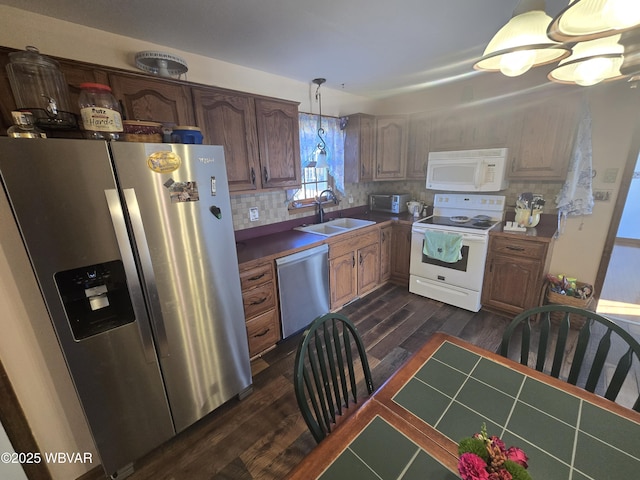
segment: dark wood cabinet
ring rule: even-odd
[[[369,292],[378,286],[380,282],[380,229],[377,225],[360,229],[357,233],[341,235],[339,239],[330,241],[329,246],[329,272],[330,294],[330,308],[335,311],[356,298]]]
[[[193,88],[193,95],[195,103],[198,107],[196,111],[197,122],[201,129],[206,143],[224,146],[229,186],[231,192],[255,190],[261,187],[257,129],[254,102],[251,96],[214,89],[202,88]]]
[[[390,224],[381,227],[380,232],[380,283],[388,282],[391,276],[391,267],[393,226]]]
[[[349,183],[355,183],[373,180],[373,176],[375,157],[375,116],[358,113],[348,116],[348,121],[345,131],[344,164],[345,176],[345,181]]]
[[[257,262],[240,267],[240,276],[244,309],[250,356],[253,357],[273,347],[281,338],[279,319],[279,312],[275,279],[275,269],[272,260],[263,262]]]
[[[196,109],[197,121],[202,130],[206,143],[224,145],[230,191],[239,192],[273,188],[293,188],[300,185],[300,156],[297,103],[270,99],[257,98],[251,95],[211,88],[193,88],[193,93]]]
[[[409,280],[410,259],[411,251],[411,223],[394,223],[392,226],[391,255],[390,278],[393,283],[408,286]]]
[[[578,118],[577,103],[571,100],[565,101],[555,99],[528,105],[522,108],[514,118],[514,148],[510,149],[511,167],[508,173],[509,178],[515,180],[534,180],[565,181],[574,142]]]
[[[376,145],[375,160],[376,164],[374,175],[374,180],[388,180],[401,179],[405,177],[408,139],[408,117],[404,115],[388,115],[376,117]]]
[[[153,121],[169,125],[188,125],[193,126],[195,121],[193,112],[190,88],[186,85],[165,80],[149,78],[135,75],[115,74],[109,74],[109,81],[114,95],[120,103],[123,110],[123,115],[126,119],[133,120]]]
[[[516,315],[539,304],[545,276],[548,271],[553,243],[549,238],[527,237],[507,234],[505,235],[490,235],[488,254],[485,271],[481,301],[484,308],[512,315]]]
[[[255,98],[255,104],[258,138],[259,155],[263,188],[294,188],[301,186],[301,161],[300,157],[298,107],[297,103],[271,99]]]
[[[432,143],[431,141],[433,120],[431,115],[427,114],[415,114],[410,117],[409,122],[408,147],[406,173],[406,178],[411,179],[426,179],[426,175],[428,155],[432,148]]]

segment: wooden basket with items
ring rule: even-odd
[[[577,279],[563,275],[553,275],[547,274],[546,301],[550,304],[569,305],[587,310],[591,310],[594,303],[593,286],[589,284],[577,281]],[[559,323],[562,318],[562,313],[554,311],[551,315],[551,320],[555,323]],[[584,317],[582,320],[571,324],[572,328],[580,328],[584,323]]]

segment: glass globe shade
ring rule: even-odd
[[[616,29],[626,29],[640,23],[640,3],[636,0],[607,0],[602,11],[602,16],[606,19],[605,21]]]
[[[509,53],[503,55],[500,61],[500,70],[504,75],[512,77],[518,76],[523,74],[533,67],[536,57],[535,51],[529,50],[522,50]]]
[[[598,57],[600,58],[593,58],[581,63],[575,70],[575,83],[581,86],[590,86],[601,82],[611,70],[612,60],[608,58]]]

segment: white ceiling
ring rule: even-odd
[[[17,8],[166,46],[169,53],[174,49],[217,59],[305,82],[321,76],[327,79],[326,86],[357,95],[379,98],[473,72],[472,66],[491,38],[510,18],[519,0],[182,0],[0,0],[0,2]],[[569,4],[569,0],[546,0],[546,12],[553,17]]]

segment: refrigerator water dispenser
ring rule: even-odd
[[[135,317],[127,286],[124,268],[122,261],[119,260],[58,272],[54,276],[57,288],[63,303],[69,324],[75,340],[81,340],[118,327],[133,322]]]

